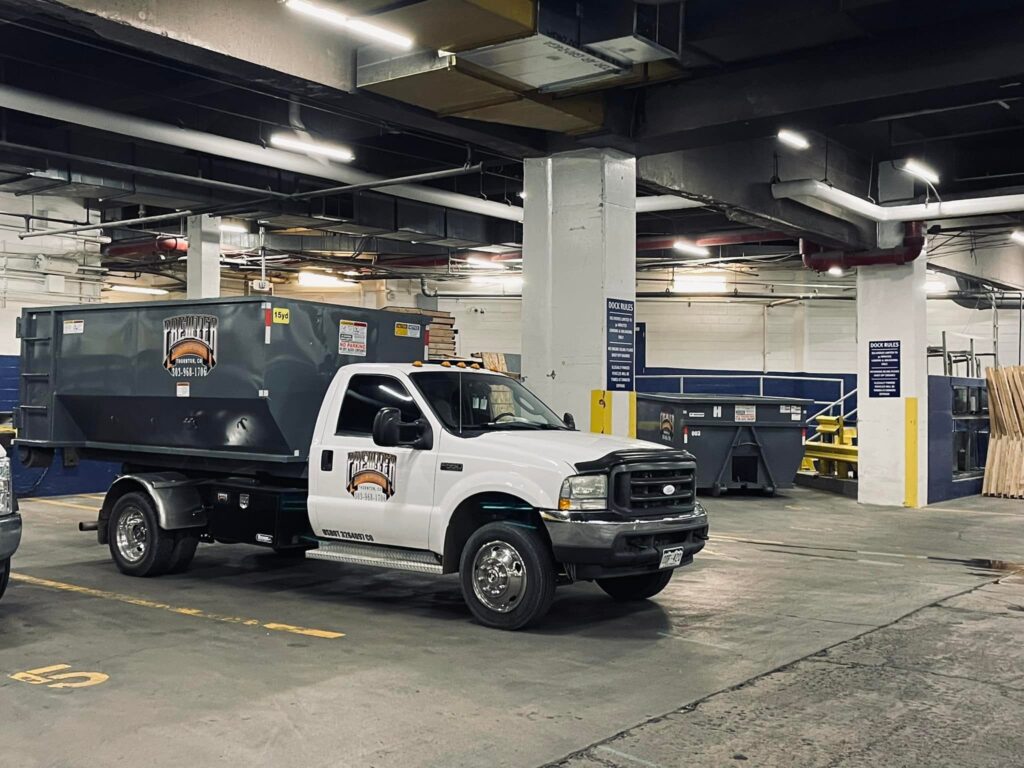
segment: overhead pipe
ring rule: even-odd
[[[905,233],[903,243],[899,248],[849,252],[836,250],[828,251],[804,239],[800,239],[800,250],[804,267],[823,273],[833,267],[848,269],[863,266],[886,265],[901,265],[914,261],[922,253],[925,241],[923,222],[910,222],[905,225]]]
[[[35,93],[6,85],[0,85],[0,104],[3,108],[131,137],[310,176],[332,180],[345,184],[363,184],[386,180],[382,176],[335,164],[323,164],[306,156],[120,113]],[[384,194],[517,222],[523,221],[523,208],[438,189],[410,184],[389,186]]]
[[[107,246],[102,253],[105,258],[121,258],[144,257],[163,254],[188,252],[188,240],[183,237],[158,237],[141,240],[121,241]]]
[[[981,291],[978,282],[958,276],[955,276],[959,291],[945,295],[939,295],[940,298],[948,298],[958,305],[968,309],[988,310],[994,308],[999,309],[1020,311],[1024,305],[1024,292],[1000,291],[993,292]]]
[[[190,210],[167,214],[163,214],[109,222],[101,222],[97,224],[83,225],[61,229],[18,232],[19,239],[26,239],[38,237],[70,234],[84,231],[99,230],[111,227],[122,227],[153,223],[187,217],[194,213]]]
[[[637,213],[644,213],[705,207],[706,203],[674,195],[655,195],[636,198],[635,208]]]
[[[1024,194],[1014,194],[898,206],[881,206],[817,180],[805,179],[772,183],[772,194],[775,199],[792,199],[830,213],[828,206],[848,211],[876,222],[911,222],[986,215],[1024,211]]]

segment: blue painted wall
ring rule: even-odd
[[[58,451],[51,466],[46,470],[25,467],[18,461],[16,449],[12,454],[12,470],[15,492],[18,497],[67,495],[79,493],[104,492],[120,470],[120,465],[105,462],[81,461],[74,467],[65,467],[62,452]],[[20,361],[18,356],[0,355],[0,412],[12,412],[18,403]]]

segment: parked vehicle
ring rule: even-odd
[[[4,449],[0,446],[0,598],[4,595],[9,582],[11,570],[11,559],[19,546],[22,533],[22,520],[17,511],[17,503],[14,497],[10,461]]]
[[[459,574],[465,599],[475,618],[487,626],[515,630],[539,619],[549,609],[556,585],[592,579],[615,599],[647,599],[665,588],[677,567],[690,563],[707,538],[707,515],[694,496],[695,462],[687,452],[633,440],[574,431],[571,417],[559,418],[516,379],[471,364],[421,363],[427,318],[288,300],[228,299],[26,310],[21,320],[23,381],[17,445],[28,463],[47,464],[57,448],[124,463],[124,472],[108,490],[94,528],[124,574],[151,576],[185,570],[201,541],[260,544],[287,555],[437,574]]]

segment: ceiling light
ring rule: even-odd
[[[1024,231],[1020,230],[1014,230],[1010,236],[1011,240],[1021,245],[1024,245]]]
[[[727,291],[726,275],[718,273],[696,273],[674,277],[671,292],[680,293],[723,293]]]
[[[344,162],[351,162],[354,158],[353,152],[348,148],[343,146],[326,144],[318,142],[307,141],[283,134],[274,134],[269,141],[273,146],[298,152],[321,156]]]
[[[834,276],[839,277],[844,276],[845,272],[843,268],[837,265],[833,265],[827,270],[828,274]]]
[[[675,241],[673,245],[674,249],[683,253],[695,256],[706,257],[710,255],[710,251],[708,249],[688,240],[682,239]]]
[[[240,224],[230,223],[221,223],[219,226],[220,231],[227,233],[248,234],[249,230],[246,226]]]
[[[351,31],[369,39],[404,50],[409,50],[414,46],[411,38],[388,30],[366,21],[348,16],[335,10],[327,8],[302,0],[286,0],[287,7],[291,9],[328,23]]]
[[[934,185],[939,183],[940,179],[936,171],[927,165],[921,162],[911,158],[906,160],[901,170]]]
[[[115,284],[106,287],[110,290],[118,292],[151,295],[165,295],[170,292],[165,289],[140,286]]]
[[[468,266],[476,268],[484,268],[488,269],[493,268],[502,268],[501,265],[495,263],[490,259],[481,256],[472,255],[466,258],[466,262]]]
[[[340,279],[334,276],[312,271],[300,271],[298,277],[298,285],[305,287],[322,287],[326,288],[333,287],[349,287],[358,285],[356,281]]]
[[[810,143],[806,137],[794,131],[786,129],[782,129],[777,132],[777,137],[779,141],[794,149],[803,150],[810,148]]]
[[[526,199],[526,192],[521,190],[517,192],[517,196],[521,199]]]
[[[927,280],[925,284],[925,291],[929,294],[944,293],[947,291],[947,287],[944,281],[935,279],[937,280]]]

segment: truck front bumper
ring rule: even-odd
[[[21,539],[22,531],[22,520],[19,514],[16,513],[0,517],[0,561],[10,558],[18,548]]]
[[[607,512],[579,513],[566,520],[563,513],[542,510],[541,515],[552,544],[555,559],[562,564],[572,565],[576,578],[585,579],[652,571],[659,569],[662,552],[668,548],[683,547],[684,553],[680,566],[691,563],[694,554],[702,549],[708,537],[708,516],[699,502],[691,513],[665,518],[627,520]]]

